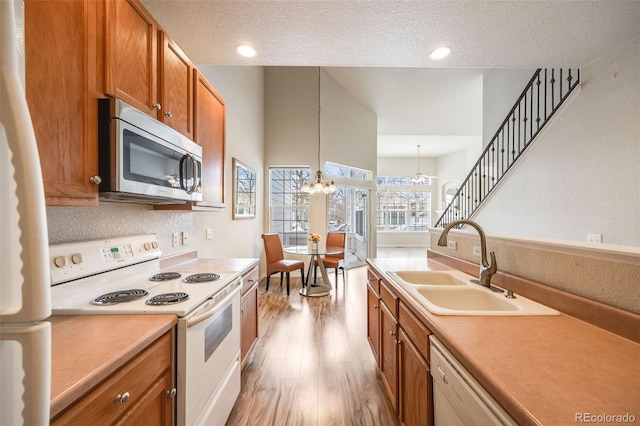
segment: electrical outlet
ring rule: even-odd
[[[602,234],[588,233],[587,236],[587,241],[590,242],[594,242],[601,243],[602,241]]]
[[[179,233],[175,232],[176,233],[172,233],[172,247],[177,247],[179,244]]]
[[[448,246],[447,244],[448,249],[455,250],[457,250],[457,242],[455,241],[448,241]]]
[[[481,257],[481,248],[480,246],[476,246],[474,245],[472,249],[472,253],[474,256]]]
[[[187,232],[185,231],[183,231],[181,232],[182,240],[181,242],[182,246],[186,246],[188,241]]]
[[[211,228],[206,228],[206,240],[211,240],[213,237],[213,229]]]

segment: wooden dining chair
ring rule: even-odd
[[[279,235],[276,233],[261,234],[264,242],[266,258],[267,275],[266,290],[269,290],[270,276],[273,274],[279,272],[280,274],[280,285],[282,285],[283,273],[286,273],[286,278],[287,296],[290,292],[290,272],[300,269],[302,276],[302,282],[304,286],[304,262],[302,261],[290,260],[284,259],[284,253],[281,241]]]
[[[346,239],[346,232],[327,232],[326,245],[327,248],[334,247],[342,248],[341,253],[332,254],[328,254],[322,257],[322,261],[326,269],[327,268],[335,268],[335,283],[337,286],[338,280],[338,271],[342,269],[343,275],[343,284],[345,283],[344,262],[344,257],[345,255],[344,251]],[[314,279],[317,274],[318,261],[314,260]]]

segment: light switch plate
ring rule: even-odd
[[[211,228],[206,228],[206,240],[211,240],[213,237],[213,229]]]
[[[447,247],[452,250],[456,250],[457,249],[457,245],[456,241],[448,241],[448,243]]]
[[[176,233],[172,233],[172,247],[177,247],[179,244],[179,233],[175,232]]]
[[[472,253],[474,256],[481,257],[481,248],[480,246],[476,246],[474,245],[472,249],[473,250]]]

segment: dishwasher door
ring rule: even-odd
[[[431,374],[433,378],[434,410],[434,418],[436,426],[476,425],[480,426],[491,425],[518,425],[471,375],[432,334],[430,338],[431,344],[430,356]]]

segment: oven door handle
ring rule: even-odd
[[[194,318],[188,320],[186,326],[187,324],[187,328],[189,328],[198,324],[206,320],[215,314],[218,310],[216,305],[206,312]]]
[[[205,312],[195,317],[187,319],[186,323],[186,327],[189,328],[198,324],[206,320],[221,310],[223,306],[225,306],[231,298],[232,298],[240,291],[242,284],[241,280],[236,283],[231,285],[237,287],[226,296],[218,303],[217,303]]]

